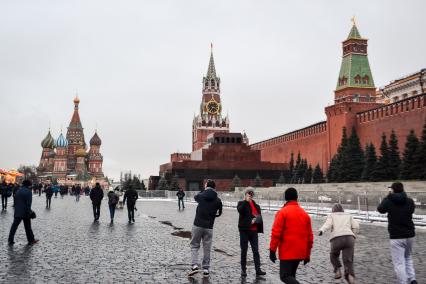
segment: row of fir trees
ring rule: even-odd
[[[342,139],[336,155],[332,158],[327,175],[328,182],[378,181],[383,181],[400,179],[403,180],[426,180],[426,124],[425,122],[420,140],[412,129],[407,137],[404,150],[401,156],[398,146],[398,139],[393,129],[388,140],[385,134],[382,135],[381,143],[378,156],[375,146],[371,143],[367,144],[363,150],[356,131],[353,127],[350,137],[347,137],[346,128],[343,128]]]

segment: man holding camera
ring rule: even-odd
[[[240,236],[241,258],[241,276],[246,278],[247,274],[246,270],[248,245],[249,241],[253,252],[253,256],[255,267],[256,272],[256,276],[262,276],[267,274],[261,270],[260,265],[261,265],[260,260],[258,244],[258,233],[263,233],[263,222],[261,214],[261,209],[259,205],[253,200],[254,192],[253,188],[248,188],[245,192],[244,196],[244,200],[238,202],[237,209],[239,213],[239,220],[238,225]]]

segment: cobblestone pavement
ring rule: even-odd
[[[33,230],[40,243],[32,247],[27,247],[23,223],[18,230],[15,240],[16,244],[11,248],[7,246],[7,237],[13,217],[13,209],[9,207],[8,211],[0,214],[0,236],[1,240],[0,267],[0,283],[9,283],[158,283],[281,283],[278,276],[278,264],[274,264],[269,261],[267,251],[273,213],[264,212],[265,232],[259,239],[263,268],[267,273],[266,277],[255,279],[253,264],[249,250],[249,276],[244,280],[240,279],[239,256],[239,238],[237,226],[238,215],[235,209],[225,209],[223,216],[217,219],[214,232],[211,275],[209,279],[204,279],[199,276],[189,280],[186,276],[190,262],[189,240],[172,234],[179,231],[190,231],[195,211],[194,204],[187,204],[185,211],[178,211],[176,203],[168,201],[141,201],[137,202],[136,223],[131,225],[127,224],[127,210],[117,210],[115,224],[110,226],[106,199],[102,203],[100,223],[93,223],[92,210],[89,198],[83,196],[78,203],[71,197],[53,198],[51,210],[44,209],[44,197],[33,196],[33,207],[38,217],[33,222]],[[386,227],[363,224],[356,245],[355,267],[359,283],[395,283],[395,279],[389,253]],[[298,272],[298,278],[301,283],[344,283],[332,279],[331,266],[328,259],[329,244],[327,237],[316,237],[311,262],[305,268],[302,264]],[[426,267],[423,262],[426,258],[424,247],[426,239],[426,233],[418,231],[415,247],[414,260],[419,283],[424,283],[426,278]],[[316,230],[324,220],[313,217],[313,225]]]

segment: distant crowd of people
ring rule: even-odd
[[[272,227],[269,248],[269,258],[274,264],[279,258],[280,278],[284,283],[297,284],[296,273],[300,263],[307,265],[310,261],[314,238],[310,217],[298,203],[298,191],[294,188],[288,188],[284,194],[285,204],[276,214]],[[377,208],[380,213],[387,214],[391,254],[398,284],[417,284],[412,256],[412,251],[415,234],[415,227],[412,219],[415,208],[413,200],[407,196],[402,183],[396,182],[389,187],[390,192]],[[191,268],[187,276],[192,277],[201,271],[204,277],[209,277],[214,223],[216,218],[222,216],[222,202],[216,193],[214,180],[208,180],[203,190],[194,196],[194,200],[198,203],[193,224],[190,243],[191,255]],[[332,211],[319,230],[317,235],[322,236],[326,231],[330,231],[330,261],[332,265],[335,279],[343,278],[350,284],[355,284],[354,258],[355,252],[355,240],[360,228],[359,224],[350,213],[345,212],[341,204],[333,204]],[[32,185],[30,180],[24,180],[22,185],[1,183],[0,192],[2,199],[2,210],[6,210],[8,198],[13,197],[14,217],[8,240],[9,245],[14,245],[14,237],[20,223],[23,221],[28,244],[33,245],[37,243],[31,227],[31,220],[36,218],[36,213],[31,209],[33,190],[40,195],[42,191],[46,194],[46,208],[50,208],[51,199],[55,192],[61,192],[61,187],[48,185]],[[254,201],[255,192],[251,187],[245,191],[243,200],[238,202],[237,209],[239,215],[238,224],[241,253],[241,277],[247,277],[247,261],[248,243],[251,246],[256,276],[267,275],[261,268],[259,249],[258,234],[264,232],[261,206]],[[98,222],[104,193],[98,182],[92,189],[82,189],[79,185],[67,188],[68,192],[76,195],[76,202],[83,191],[90,196],[93,208],[94,222]],[[124,194],[122,205],[127,204],[129,225],[135,222],[136,201],[138,197],[137,191],[129,186]],[[120,202],[120,192],[117,188],[107,193],[111,225],[114,221],[115,210]],[[181,188],[177,193],[179,210],[184,209],[185,193]],[[202,243],[203,249],[202,263],[199,262],[199,252]],[[342,255],[344,271],[341,271],[340,253]]]

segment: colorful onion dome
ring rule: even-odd
[[[102,142],[100,138],[97,133],[96,131],[95,133],[91,139],[90,140],[90,145],[93,145],[100,146]]]
[[[75,152],[75,155],[78,157],[85,157],[86,155],[86,151],[82,148],[81,148],[79,149]]]
[[[64,137],[62,133],[61,133],[59,137],[57,139],[55,145],[57,147],[66,147],[68,146],[68,142],[66,138]]]
[[[55,145],[55,143],[54,139],[51,134],[49,129],[49,131],[46,137],[42,140],[41,144],[42,148],[48,148],[53,149]]]

